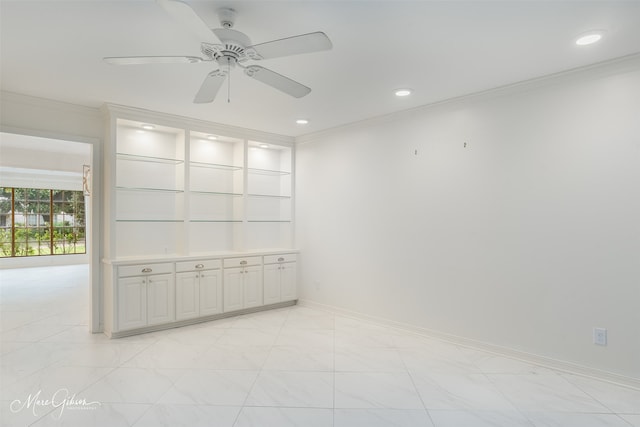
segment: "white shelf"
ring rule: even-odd
[[[232,171],[241,171],[244,167],[231,165],[200,162],[191,161],[190,164],[191,167],[204,168],[216,169]]]
[[[124,187],[118,186],[120,187],[116,187],[117,190],[122,191],[148,192],[173,193],[184,193],[184,190],[171,189],[161,188],[152,188],[130,187]]]
[[[191,190],[190,193],[192,194],[201,195],[222,196],[226,196],[241,197],[244,195],[241,193],[235,193],[221,192],[209,191]]]
[[[139,155],[135,154],[121,153],[116,154],[118,160],[131,161],[152,163],[156,163],[176,165],[184,163],[184,160],[171,158],[167,158],[148,156]]]
[[[266,198],[285,199],[291,199],[291,196],[282,195],[264,194],[249,194],[246,196],[253,198]]]
[[[248,168],[248,172],[251,174],[263,175],[276,176],[290,175],[292,173],[291,172],[276,170],[259,169],[253,168]]]
[[[184,220],[174,219],[117,219],[114,221],[121,223],[180,223],[184,222]]]
[[[236,224],[240,224],[244,222],[241,220],[202,220],[192,219],[187,221],[187,222],[192,223],[223,223]]]

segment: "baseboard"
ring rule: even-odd
[[[450,343],[510,358],[564,372],[591,378],[635,389],[640,390],[640,379],[638,379],[561,360],[526,352],[437,331],[387,319],[373,316],[307,300],[299,299],[298,305],[313,308],[347,317],[363,320],[376,324],[393,328],[429,338],[433,338]]]
[[[273,304],[217,314],[189,319],[162,324],[155,325],[141,328],[115,332],[105,331],[105,335],[110,338],[113,339],[128,337],[142,334],[152,332],[176,328],[232,317],[264,311],[291,306],[296,304],[296,300],[292,300]]]

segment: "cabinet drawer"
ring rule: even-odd
[[[195,271],[204,270],[221,269],[221,259],[210,259],[208,260],[200,260],[186,261],[176,262],[176,272]]]
[[[253,257],[249,257],[229,258],[224,259],[224,268],[237,267],[256,265],[260,265],[263,257],[257,256]]]
[[[280,254],[278,255],[270,255],[264,256],[264,264],[273,264],[283,262],[294,262],[298,259],[296,254]]]
[[[173,273],[173,263],[159,263],[155,264],[149,263],[151,264],[145,264],[125,266],[118,266],[118,276],[121,277],[135,276],[151,274],[156,274]]]

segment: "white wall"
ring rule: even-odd
[[[622,61],[444,103],[300,138],[296,161],[296,244],[302,250],[301,285],[302,299],[339,308],[630,377],[640,378],[640,56]],[[592,345],[592,327],[607,327],[610,341],[606,347]]]

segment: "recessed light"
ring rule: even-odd
[[[268,146],[270,145],[266,144],[262,143],[264,144],[260,144],[259,147],[265,149],[270,147]]]
[[[150,124],[144,124],[140,126],[142,127],[142,128],[146,130],[151,130],[155,128],[156,127]]]
[[[394,92],[397,97],[404,97],[408,96],[412,93],[411,89],[406,89],[406,88],[404,89],[398,89]]]
[[[206,138],[209,140],[217,140],[217,136],[213,135],[208,135]]]
[[[306,119],[297,119],[296,122],[298,124],[303,124],[301,125],[307,124],[310,122]]]
[[[602,31],[590,31],[590,32],[582,34],[576,39],[575,43],[580,46],[589,45],[597,42],[602,39],[603,33]]]

